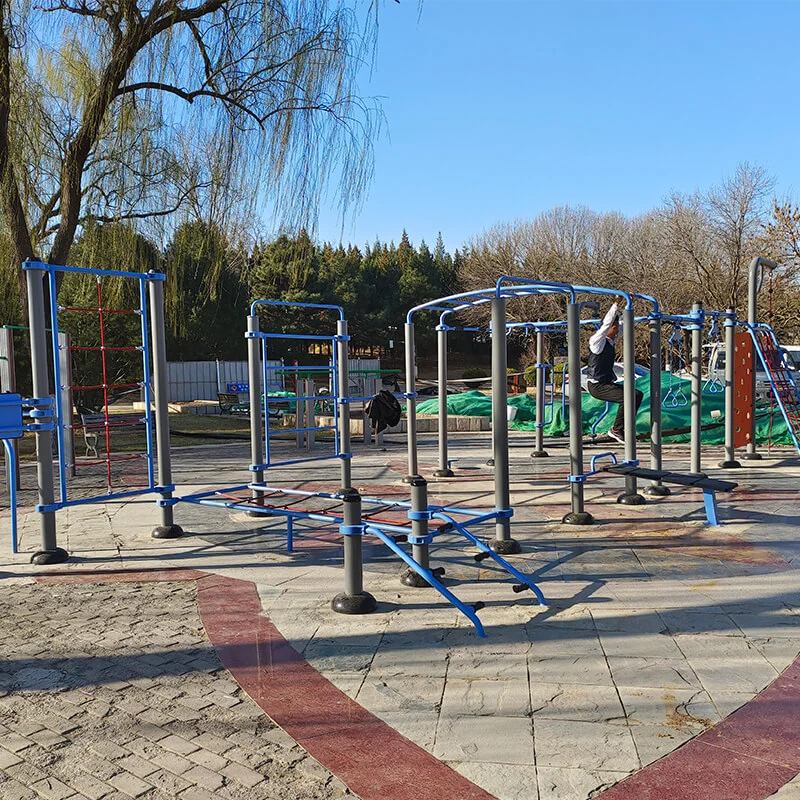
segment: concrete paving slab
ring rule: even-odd
[[[603,788],[613,785],[626,777],[628,773],[623,771],[592,770],[581,768],[569,768],[538,766],[537,771],[539,790],[539,800],[589,800],[599,794]]]
[[[492,680],[479,678],[459,679],[448,676],[441,704],[441,717],[493,716],[508,717],[529,717],[531,708],[527,680],[501,679]]]
[[[555,767],[568,768],[577,767],[588,770],[631,771],[641,767],[630,731],[627,727],[601,722],[543,719],[535,718],[534,723],[535,746],[537,767]]]
[[[436,737],[436,742],[433,752],[436,757],[446,761],[458,761],[489,762],[499,764],[513,764],[534,765],[533,731],[530,719],[519,717],[479,716],[440,716]]]
[[[451,762],[451,766],[469,780],[479,785],[488,791],[499,800],[539,800],[537,768],[527,765],[514,765],[513,769],[509,769],[507,765],[500,765],[483,762]]]
[[[616,687],[599,685],[582,685],[532,682],[530,687],[532,716],[537,719],[572,720],[594,722],[612,722],[618,724],[626,724],[626,717]]]

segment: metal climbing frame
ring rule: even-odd
[[[160,538],[173,538],[183,533],[172,521],[172,491],[169,442],[163,300],[163,273],[135,273],[45,264],[38,261],[27,261],[21,266],[26,274],[34,397],[30,402],[36,406],[46,400],[53,405],[52,421],[54,425],[40,425],[35,429],[39,499],[36,509],[41,515],[42,547],[31,559],[35,564],[61,563],[68,558],[68,553],[57,545],[55,512],[68,506],[113,500],[151,493],[160,495],[162,523],[152,534]],[[101,354],[102,382],[93,388],[102,392],[104,400],[102,427],[106,438],[106,464],[107,492],[97,495],[70,499],[67,477],[74,465],[67,439],[73,428],[70,386],[64,382],[70,349],[91,349]],[[114,492],[110,479],[111,465],[115,461],[109,447],[114,415],[109,415],[109,391],[120,386],[110,381],[107,366],[107,353],[118,350],[141,351],[143,379],[135,385],[142,390],[144,402],[142,414],[146,444],[144,453],[120,458],[145,459],[147,482],[142,488]],[[59,313],[67,310],[98,315],[100,345],[92,348],[72,348],[61,335],[51,335],[50,348],[47,342],[47,330],[59,332]],[[61,272],[95,277],[98,287],[98,306],[61,308],[57,301],[57,276]],[[107,345],[105,339],[105,316],[114,312],[139,315],[142,342],[132,347],[119,348]],[[104,276],[138,281],[139,308],[131,309],[109,309],[104,307],[101,284]],[[52,452],[52,436],[55,431],[58,447],[58,500],[55,493]],[[45,280],[49,294],[49,321],[45,309]],[[56,391],[51,391],[50,378],[51,368]],[[157,466],[153,461],[157,452]]]
[[[261,413],[251,413],[251,471],[254,479],[247,484],[184,496],[179,500],[201,505],[241,510],[251,514],[285,518],[287,527],[287,549],[292,551],[295,522],[304,520],[337,525],[343,537],[344,553],[344,591],[332,600],[334,611],[351,614],[368,613],[376,608],[375,598],[363,590],[362,536],[369,534],[376,537],[409,567],[401,580],[409,587],[432,587],[469,619],[480,636],[486,635],[477,614],[483,603],[465,604],[440,582],[444,568],[430,569],[428,547],[435,535],[454,532],[479,548],[475,561],[490,558],[517,581],[513,588],[515,592],[531,589],[542,606],[545,599],[536,585],[473,534],[469,526],[495,520],[507,514],[428,505],[426,481],[419,477],[411,481],[410,501],[387,501],[380,498],[362,497],[351,485],[351,457],[349,431],[349,408],[351,403],[368,399],[349,397],[347,324],[342,309],[337,306],[259,300],[253,304],[247,326],[251,409],[261,409],[260,383],[265,374],[266,346],[270,339],[325,340],[332,342],[334,355],[331,399],[336,405],[336,421],[334,426],[304,426],[313,430],[335,430],[337,441],[333,455],[312,456],[276,461],[263,451],[269,440],[267,399]],[[259,306],[291,306],[338,312],[336,335],[278,334],[261,332],[255,310]],[[265,475],[270,467],[300,464],[325,459],[339,459],[342,465],[341,488],[335,492],[315,492],[271,486],[265,482]],[[401,547],[402,542],[411,544],[412,551],[410,555]],[[406,519],[386,519],[399,513]]]

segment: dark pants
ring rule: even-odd
[[[612,428],[620,432],[624,431],[624,391],[622,383],[618,383],[610,384],[606,383],[588,382],[588,390],[591,396],[599,400],[619,404],[619,407]],[[641,390],[635,389],[635,395],[636,409],[638,410],[643,398],[643,394]]]

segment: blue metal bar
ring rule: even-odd
[[[58,336],[58,313],[56,279],[54,270],[48,270],[49,289],[50,293],[51,339],[53,358],[53,369],[55,388],[54,396],[56,424],[55,428],[59,454],[58,463],[59,492],[62,503],[66,502],[67,498],[65,442],[64,444],[64,413],[62,395],[62,382]],[[72,408],[68,409],[70,416],[69,424],[72,425]]]
[[[39,269],[49,273],[56,272],[76,273],[88,275],[134,278],[141,281],[154,280],[165,281],[165,274],[157,272],[139,273],[141,272],[129,272],[110,270],[75,267],[60,265],[53,265],[42,262],[29,259],[22,263],[22,270]]]
[[[270,447],[269,408],[269,402],[267,362],[267,340],[262,338],[261,342],[262,364],[262,375],[264,391],[263,390],[264,404],[264,429],[265,457],[266,465],[269,466],[271,462]],[[251,414],[256,412],[251,409]],[[259,408],[258,413],[262,413]]]
[[[719,526],[720,524],[718,516],[716,500],[714,491],[707,489],[703,491],[704,497],[704,503],[706,514],[708,524],[712,526]]]
[[[590,459],[590,472],[586,475],[595,475],[598,471],[596,468],[596,462],[600,459],[606,457],[610,457],[612,460],[612,464],[616,465],[618,463],[616,454],[612,452],[606,452],[602,453],[596,454]]]
[[[108,493],[104,495],[98,495],[87,498],[75,499],[64,502],[54,504],[57,509],[100,502],[117,500],[130,497],[140,496],[153,493],[160,493],[159,488],[148,489],[134,490],[117,493]]]
[[[342,454],[334,454],[329,455],[305,458],[289,460],[285,461],[273,462],[263,465],[251,465],[254,466],[260,466],[264,469],[271,467],[275,467],[291,465],[317,461],[335,459],[343,457]]]
[[[219,489],[187,495],[177,498],[175,498],[182,502],[192,502],[198,499],[204,498],[231,492],[245,491],[251,487],[250,483],[238,486]]]
[[[465,604],[440,583],[430,570],[424,568],[397,545],[391,537],[385,535],[381,529],[375,525],[367,523],[364,530],[376,536],[411,568],[420,575],[434,588],[473,623],[478,637],[487,638],[483,626],[472,607]]]
[[[7,439],[3,439],[3,443],[5,447],[8,470],[9,486],[9,500],[11,531],[11,546],[13,555],[18,553],[17,503],[16,488],[17,479],[16,474],[16,461],[13,440]]]
[[[327,335],[297,334],[271,333],[265,332],[253,332],[251,337],[265,339],[270,338],[277,339],[300,340],[304,341],[308,340],[321,341],[327,341],[331,342],[335,341],[335,337]],[[285,366],[280,369],[286,369]]]
[[[519,571],[482,541],[468,530],[464,525],[457,522],[445,514],[435,514],[436,517],[444,520],[450,524],[483,552],[487,554],[506,571],[511,575],[529,587],[534,593],[539,601],[539,605],[546,607],[548,606],[543,594],[536,583]]]
[[[339,366],[338,347],[334,344],[331,348],[331,387],[333,396],[335,399],[333,411],[334,423],[334,452],[337,457],[342,455],[340,436],[340,413],[339,404],[342,399],[342,389],[339,378]]]
[[[257,306],[261,305],[287,307],[300,308],[313,308],[334,310],[338,312],[341,320],[345,320],[343,308],[341,306],[329,304],[321,304],[297,302],[264,299],[254,300],[251,306],[251,316],[255,316]]]
[[[274,436],[282,434],[317,431],[332,430],[336,430],[336,425],[330,425],[328,426],[307,427],[297,428],[280,428],[268,432],[268,436]]]
[[[564,293],[569,294],[572,302],[574,302],[576,288],[569,284],[561,282],[541,281],[533,280],[528,278],[509,276],[502,276],[496,280],[496,297],[502,297],[502,286],[503,282],[509,282],[513,284],[522,284],[521,288],[535,287],[545,289],[549,289],[551,293]],[[514,291],[513,287],[507,287],[507,290]]]
[[[624,297],[626,301],[626,308],[628,309],[632,308],[632,296],[629,292],[598,287],[581,286],[575,285],[573,288],[576,294],[596,294],[610,296]]]
[[[265,367],[268,371],[289,372],[300,372],[323,371],[329,371],[333,368],[330,366],[294,366],[274,365]],[[332,337],[325,337],[330,339]]]
[[[143,386],[145,413],[148,482],[150,489],[156,485],[155,473],[153,439],[154,433],[152,407],[152,394],[149,367],[150,342],[147,312],[147,297],[146,284],[142,281],[140,285],[140,307],[139,311],[141,318],[142,342],[143,346],[142,351]]]

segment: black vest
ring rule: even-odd
[[[606,338],[603,349],[599,355],[590,350],[588,358],[588,363],[587,376],[589,380],[604,384],[611,384],[615,383],[617,379],[613,368],[615,360],[615,346]]]

